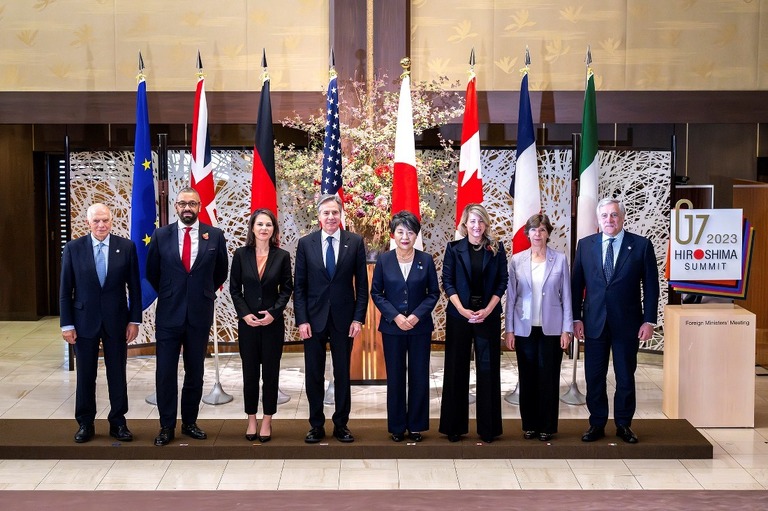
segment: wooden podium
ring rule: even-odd
[[[386,370],[383,349],[382,337],[378,329],[381,314],[369,297],[366,320],[359,335],[354,340],[351,357],[350,372],[350,379],[352,384],[386,384]],[[369,290],[371,285],[374,267],[374,263],[368,263],[367,268]]]
[[[755,348],[756,316],[752,312],[733,304],[701,304],[697,305],[666,305],[665,310],[665,331],[663,365],[663,394],[662,411],[671,419],[684,418],[696,427],[754,427],[755,393]]]

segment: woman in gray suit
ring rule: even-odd
[[[279,231],[276,217],[271,210],[263,208],[255,210],[249,219],[246,246],[236,249],[233,258],[230,279],[230,292],[238,317],[238,334],[239,350],[242,361],[244,406],[248,421],[245,437],[249,442],[258,438],[261,443],[269,442],[272,432],[272,416],[276,411],[277,405],[279,373],[285,332],[283,314],[293,290],[290,254],[278,247]],[[259,401],[259,379],[263,379],[263,419],[259,429],[256,415]]]
[[[506,301],[506,344],[508,348],[517,352],[519,375],[520,409],[525,440],[538,437],[540,441],[549,441],[557,431],[558,419],[560,370],[563,351],[569,347],[573,326],[571,304],[570,274],[565,254],[549,248],[547,244],[553,228],[547,215],[535,214],[527,220],[524,231],[531,241],[530,249],[514,254],[510,266]]]

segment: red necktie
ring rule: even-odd
[[[192,228],[190,227],[185,227],[185,232],[183,241],[182,254],[181,259],[184,266],[187,272],[189,273],[191,268],[191,239],[190,232]]]

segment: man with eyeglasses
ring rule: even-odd
[[[178,194],[175,206],[178,221],[155,230],[149,245],[146,268],[147,278],[158,294],[156,313],[156,385],[157,405],[160,417],[160,431],[154,442],[156,446],[166,445],[174,439],[178,404],[178,364],[180,352],[183,352],[184,380],[181,395],[181,433],[200,441],[208,436],[196,424],[203,388],[204,361],[207,351],[209,333],[213,319],[216,292],[225,281],[228,273],[228,259],[224,234],[220,229],[199,222],[198,215],[201,205],[199,193],[191,188],[184,188]]]
[[[87,219],[91,233],[66,243],[63,252],[60,291],[60,323],[64,340],[75,347],[77,370],[75,415],[79,428],[74,437],[76,444],[90,441],[95,435],[94,422],[97,411],[96,402],[96,383],[100,344],[103,349],[110,405],[108,417],[110,435],[121,442],[133,441],[133,436],[126,423],[125,415],[128,410],[127,386],[126,379],[127,345],[136,338],[142,318],[141,288],[136,247],[131,240],[112,234],[112,213],[106,205],[97,202],[87,209]]]

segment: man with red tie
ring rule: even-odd
[[[208,436],[196,424],[203,387],[204,361],[206,355],[210,330],[213,319],[216,292],[225,281],[228,273],[228,259],[224,234],[220,229],[199,222],[198,215],[201,205],[199,193],[191,188],[184,188],[178,194],[175,205],[178,221],[155,230],[149,245],[146,268],[146,277],[158,294],[156,313],[156,394],[161,427],[154,444],[158,446],[166,445],[174,439],[178,404],[178,360],[183,347],[184,379],[181,395],[181,433],[196,439],[203,440]]]

